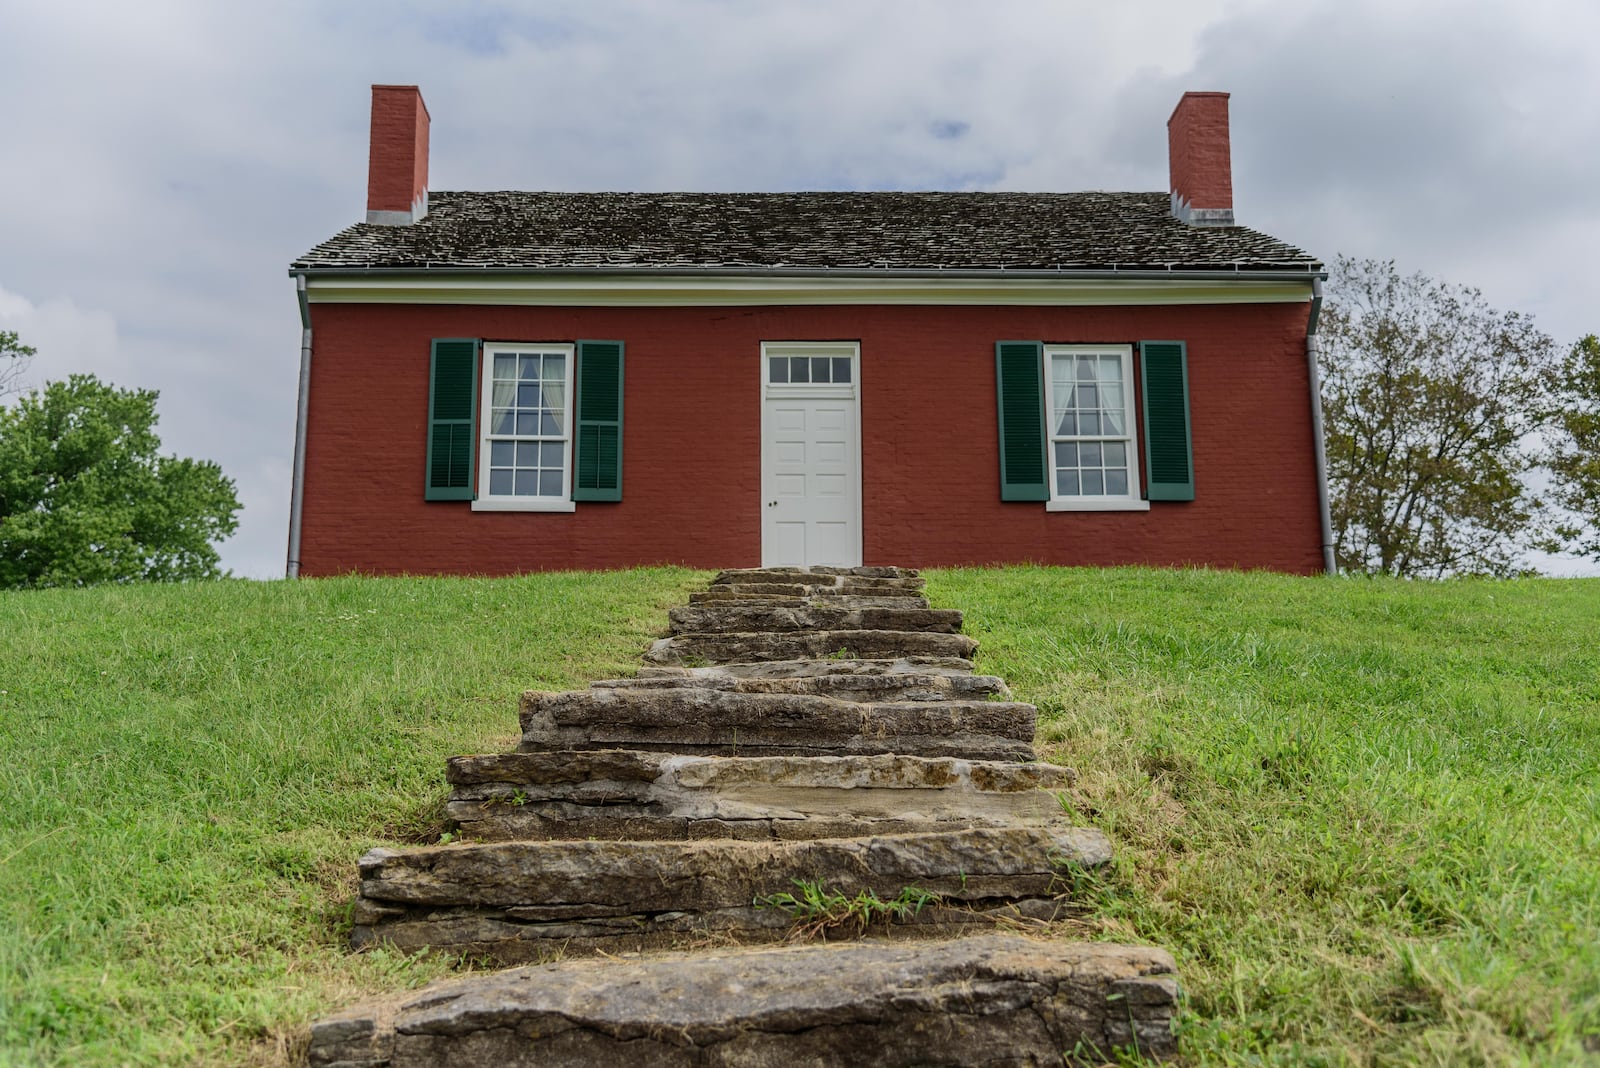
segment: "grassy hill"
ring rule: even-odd
[[[1115,869],[1079,888],[1099,905],[1085,936],[1156,941],[1176,952],[1189,997],[1184,1049],[1196,1063],[1570,1063],[1600,1046],[1600,580],[1410,583],[1191,572],[1020,569],[930,572],[934,603],[966,609],[982,664],[1040,707],[1042,750],[1082,772],[1071,801],[1119,845]],[[374,844],[437,840],[446,755],[509,748],[516,735],[514,693],[625,673],[703,573],[659,569],[495,580],[338,580],[0,593],[0,1064],[282,1063],[307,1020],[367,992],[419,984],[442,973],[440,962],[342,951],[341,930],[358,854]]]

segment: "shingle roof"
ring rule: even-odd
[[[1172,217],[1166,194],[1097,192],[1059,193],[892,192],[698,193],[434,192],[427,215],[413,226],[354,225],[295,260],[292,268],[672,269],[985,270],[1319,270],[1320,263],[1306,252],[1246,227],[1191,227]]]

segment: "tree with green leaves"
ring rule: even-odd
[[[35,348],[21,344],[17,333],[8,331],[0,331],[0,399],[19,391],[21,379],[35,353]]]
[[[234,485],[213,462],[158,455],[156,390],[120,390],[89,375],[74,375],[22,396],[14,406],[0,410],[0,588],[79,586],[113,582],[190,580],[219,577],[219,558],[214,544],[234,532],[239,505]]]
[[[1557,362],[1555,344],[1527,315],[1491,309],[1477,289],[1439,282],[1419,274],[1401,276],[1392,262],[1340,258],[1333,266],[1323,318],[1321,356],[1330,497],[1337,561],[1341,570],[1423,577],[1463,574],[1517,574],[1529,548],[1552,548],[1554,530],[1544,503],[1530,490],[1525,477],[1538,463],[1537,433],[1549,418],[1548,393]]]
[[[1600,561],[1600,338],[1592,334],[1576,342],[1563,361],[1557,378],[1551,417],[1552,446],[1549,464],[1553,480],[1553,498],[1578,521],[1566,531],[1572,550]]]

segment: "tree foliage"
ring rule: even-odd
[[[21,379],[36,350],[29,346],[21,344],[17,333],[8,331],[0,331],[0,399],[19,391]]]
[[[188,580],[219,576],[216,543],[236,530],[239,505],[233,484],[213,462],[158,455],[156,391],[118,389],[88,375],[74,375],[21,397],[15,406],[0,411],[0,588],[92,585],[111,582]]]
[[[1577,342],[1564,359],[1558,376],[1551,421],[1553,442],[1549,463],[1553,480],[1555,501],[1581,523],[1568,531],[1571,547],[1579,553],[1600,560],[1600,338],[1592,334]]]
[[[1323,319],[1321,359],[1331,506],[1337,560],[1341,569],[1409,576],[1516,573],[1529,547],[1549,547],[1551,528],[1542,502],[1529,490],[1524,477],[1538,462],[1535,435],[1549,415],[1548,390],[1557,359],[1554,342],[1522,314],[1491,309],[1478,290],[1439,282],[1419,274],[1401,277],[1393,263],[1340,258],[1333,266]]]

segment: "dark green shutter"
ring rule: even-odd
[[[996,343],[998,413],[1001,478],[1001,499],[1009,501],[1044,501],[1050,499],[1046,463],[1042,341],[1002,341]]]
[[[1189,501],[1195,499],[1185,343],[1180,341],[1146,341],[1140,343],[1147,491],[1148,499],[1154,501]]]
[[[623,343],[619,341],[578,341],[577,346],[574,475],[572,497],[573,501],[621,501],[623,383]]]
[[[425,500],[473,500],[472,486],[476,431],[475,427],[478,341],[471,339],[437,339],[432,341]]]

